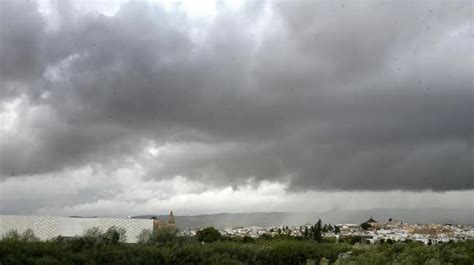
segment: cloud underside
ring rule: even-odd
[[[408,3],[369,3],[300,1],[288,2],[248,2],[237,10],[221,5],[212,17],[192,18],[178,8],[165,8],[159,4],[143,3],[123,4],[117,13],[107,16],[98,12],[80,12],[62,1],[49,12],[40,12],[36,3],[25,1],[1,1],[0,6],[0,118],[5,121],[0,129],[0,175],[4,178],[62,173],[89,165],[98,165],[104,171],[120,168],[139,168],[143,179],[170,179],[178,176],[215,186],[240,185],[251,180],[287,183],[292,190],[465,190],[474,188],[473,137],[473,57],[471,3],[467,1]]]

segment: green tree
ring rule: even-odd
[[[328,232],[328,228],[327,224],[324,224],[322,228],[322,232],[326,232],[324,233]]]
[[[308,239],[310,237],[310,233],[308,228],[309,227],[305,226],[303,234],[303,238]]]
[[[122,243],[126,242],[127,238],[126,235],[126,231],[124,228],[115,226],[112,226],[107,229],[107,230],[102,236],[104,242],[106,243],[115,244]]]
[[[137,242],[140,244],[144,244],[149,243],[150,240],[152,236],[153,231],[150,229],[143,229],[137,237]]]
[[[202,242],[213,242],[217,241],[221,239],[221,235],[219,231],[213,227],[208,227],[198,231],[196,235],[198,240]]]
[[[322,233],[321,235],[322,227],[322,222],[320,218],[316,224],[315,224],[314,228],[314,232],[313,237],[315,241],[320,242],[322,241]]]
[[[102,236],[103,232],[97,227],[91,227],[93,228],[86,229],[83,233],[83,237],[86,237],[96,239],[100,239]]]
[[[166,243],[175,241],[177,237],[177,230],[173,228],[168,228],[164,227],[153,231],[151,235],[151,237],[149,243]]]
[[[10,230],[5,233],[2,237],[2,240],[11,241],[16,241],[31,242],[35,242],[39,241],[39,238],[35,236],[35,235],[32,229],[29,228],[24,231],[24,232],[20,234],[17,230]]]
[[[2,237],[2,240],[15,241],[19,241],[21,237],[17,230],[12,229],[12,230],[7,231]]]
[[[329,223],[328,230],[329,232],[333,232],[334,231],[334,227],[330,224]]]
[[[29,228],[23,232],[20,236],[20,240],[26,242],[35,242],[39,241],[39,238],[35,236],[35,235],[32,229]]]

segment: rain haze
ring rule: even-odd
[[[174,210],[177,215],[279,211],[284,212],[353,211],[376,208],[436,208],[474,211],[474,172],[473,3],[469,1],[206,1],[201,3],[158,1],[20,1],[0,0],[0,214],[111,216],[161,214]]]

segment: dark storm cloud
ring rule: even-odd
[[[248,3],[238,12],[221,6],[213,20],[194,20],[178,10],[167,11],[158,4],[126,3],[113,17],[97,13],[78,13],[71,4],[57,7],[59,22],[57,29],[47,30],[45,17],[38,13],[34,4],[2,3],[2,24],[12,26],[2,29],[0,53],[9,62],[1,65],[2,96],[5,102],[23,94],[24,103],[18,132],[0,143],[0,172],[4,175],[31,175],[75,167],[93,162],[108,163],[134,158],[140,162],[139,154],[150,140],[164,146],[164,153],[145,163],[149,177],[163,178],[181,175],[219,185],[244,183],[247,179],[289,181],[292,189],[337,189],[352,190],[419,189],[452,190],[474,188],[473,145],[472,33],[469,2],[391,3],[379,4],[344,2],[295,1],[264,4]],[[166,146],[180,146],[180,152],[166,152]]]
[[[0,2],[0,44],[0,81],[1,87],[0,94],[0,98],[13,96],[20,90],[22,90],[21,82],[31,82],[41,77],[45,67],[45,63],[42,59],[41,49],[42,49],[45,25],[43,18],[37,11],[37,6],[34,2],[22,1],[17,2],[7,1]]]

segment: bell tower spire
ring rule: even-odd
[[[174,225],[175,223],[173,212],[174,211],[170,211],[170,214],[168,220],[168,224]]]

